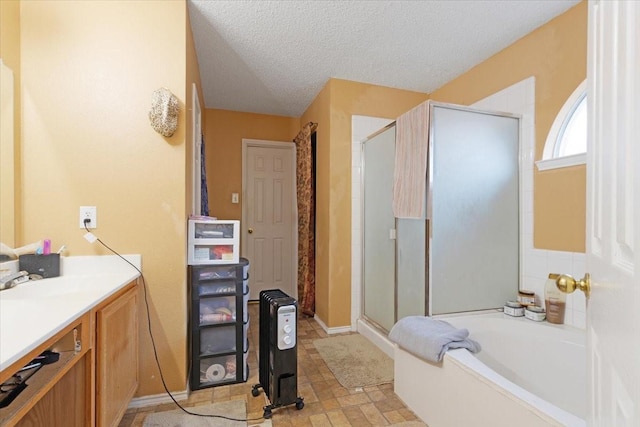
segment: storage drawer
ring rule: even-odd
[[[236,264],[239,260],[239,221],[235,220],[225,221],[195,220],[189,220],[188,254],[188,262],[190,265],[213,264]]]
[[[214,296],[222,294],[235,294],[240,285],[237,279],[230,278],[226,279],[222,279],[218,278],[211,281],[204,280],[200,281],[193,277],[192,284],[197,291],[193,292],[193,297],[195,298],[203,296]],[[249,278],[242,281],[242,294],[249,294]]]
[[[205,325],[231,322],[236,320],[236,296],[229,296],[227,297],[217,297],[203,298],[199,300],[199,325]]]
[[[236,265],[211,265],[209,266],[200,266],[192,268],[192,284],[198,284],[198,282],[219,279],[236,279],[238,269]]]
[[[200,329],[200,355],[208,355],[220,353],[232,352],[236,350],[236,327],[234,323],[232,325],[216,327]]]
[[[236,365],[236,355],[228,355],[230,356],[215,357],[203,359],[200,360],[200,381],[201,385],[214,385],[219,383],[235,381],[237,372]]]
[[[235,220],[217,220],[213,221],[207,220],[189,220],[189,240],[196,242],[205,239],[224,239],[235,240],[239,239],[239,221]]]
[[[194,296],[204,297],[207,296],[213,296],[221,294],[235,294],[237,289],[237,284],[235,280],[231,279],[223,279],[215,282],[211,282],[199,283],[194,284],[197,288],[197,296],[194,292]]]
[[[211,243],[189,244],[188,253],[190,265],[211,264],[234,264],[238,262],[239,256],[239,245],[237,244],[218,243],[210,242]]]

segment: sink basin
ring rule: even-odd
[[[86,297],[88,294],[95,293],[97,289],[91,285],[91,281],[84,277],[78,276],[76,277],[58,277],[39,280],[34,280],[23,283],[0,293],[0,298],[4,300],[29,298],[30,299],[39,299],[63,296],[70,298],[76,295]]]

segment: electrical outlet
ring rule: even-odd
[[[93,229],[97,228],[97,210],[96,206],[80,206],[79,215],[79,222],[80,228],[85,229],[85,222],[84,224],[85,219],[89,219],[89,223],[86,226],[86,228]]]

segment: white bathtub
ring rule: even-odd
[[[418,358],[396,346],[394,350],[395,380],[395,392],[416,414],[431,427],[486,426],[524,427],[551,426],[585,426],[586,406],[586,370],[585,331],[576,328],[535,322],[522,318],[515,318],[499,313],[442,318],[458,327],[468,328],[471,337],[481,344],[483,350],[475,355],[462,348],[447,352],[441,364],[434,364]]]

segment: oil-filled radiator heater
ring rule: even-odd
[[[297,396],[297,301],[278,289],[261,291],[259,302],[259,379],[260,383],[253,386],[252,393],[254,397],[259,395],[259,387],[264,390],[270,404],[264,407],[264,418],[271,418],[272,410],[279,407],[295,404],[298,411],[304,407],[304,402],[302,397]]]

